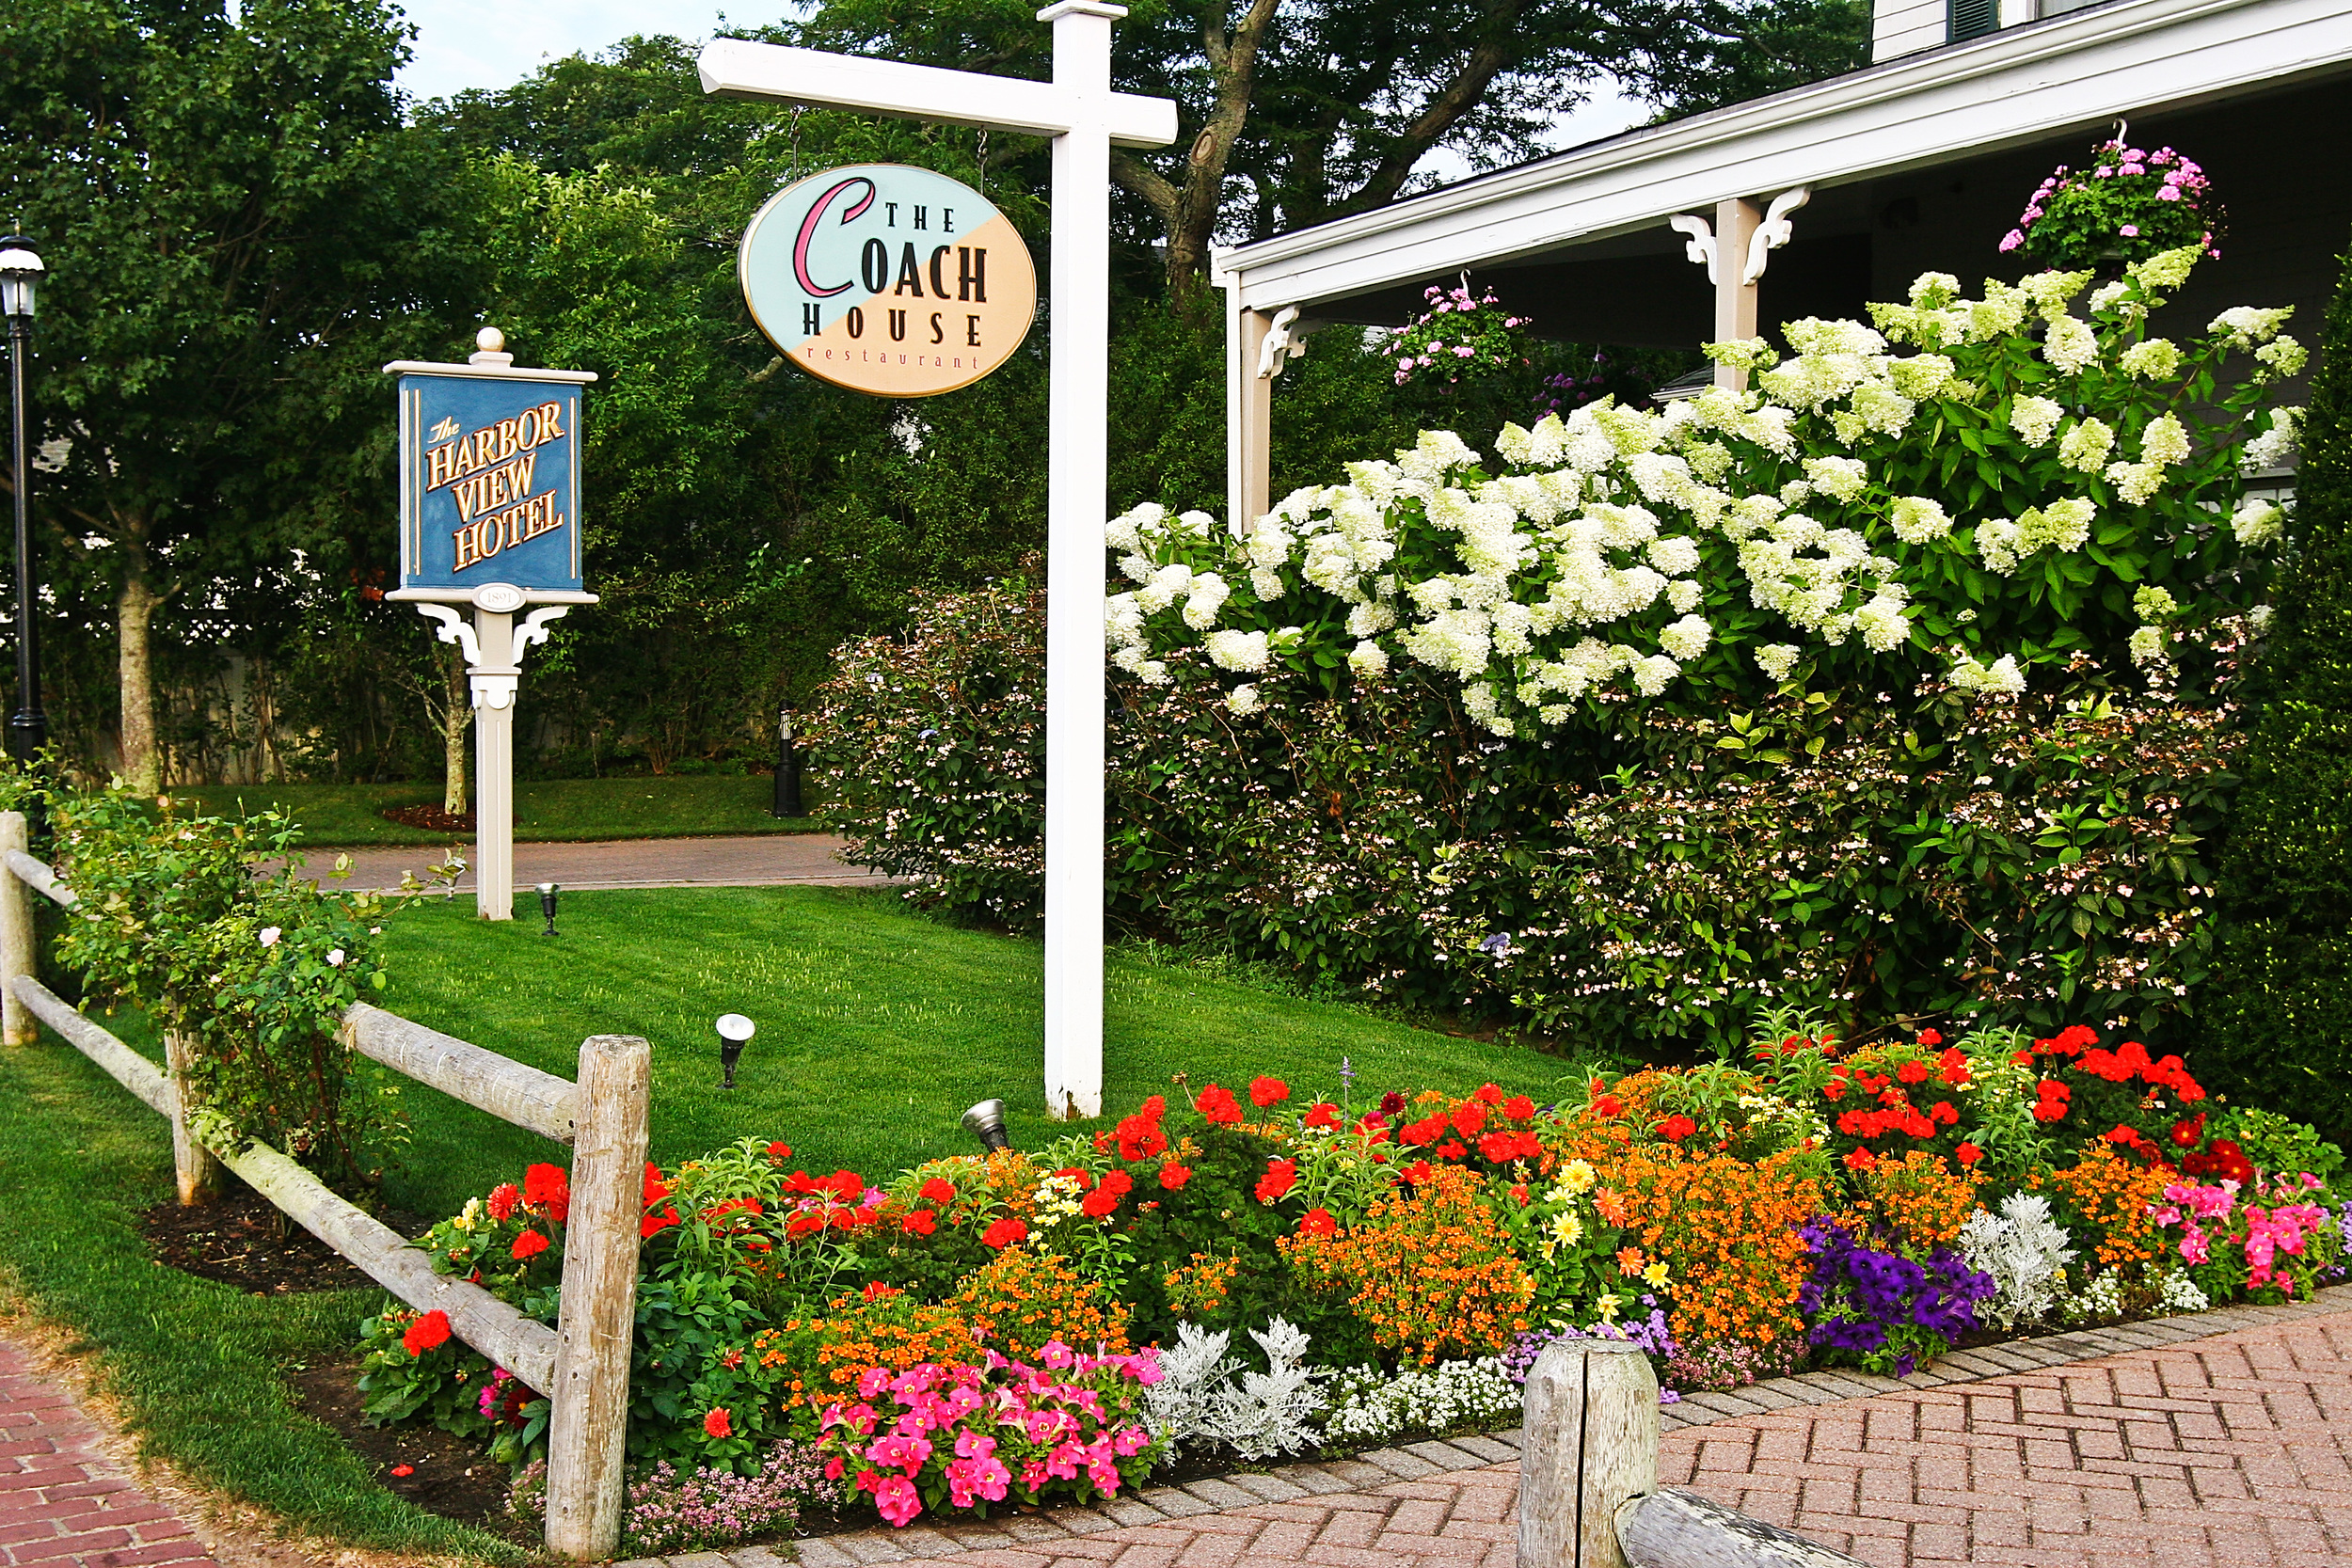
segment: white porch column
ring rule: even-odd
[[[1715,292],[1714,341],[1754,338],[1758,332],[1757,282],[1746,277],[1746,263],[1753,237],[1765,215],[1760,204],[1743,198],[1731,198],[1718,202],[1715,226],[1716,262],[1713,269]],[[1715,386],[1735,391],[1746,388],[1747,372],[1731,366],[1716,366]]]
[[[1270,509],[1270,422],[1273,379],[1257,374],[1271,323],[1269,314],[1234,304],[1229,306],[1227,341],[1228,517],[1230,531],[1238,537],[1252,531],[1258,518]]]

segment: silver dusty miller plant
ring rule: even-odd
[[[1169,1438],[1171,1455],[1188,1442],[1222,1445],[1253,1461],[1317,1447],[1319,1438],[1308,1423],[1327,1402],[1321,1386],[1331,1371],[1304,1365],[1311,1336],[1278,1316],[1263,1329],[1250,1332],[1268,1360],[1267,1371],[1247,1370],[1239,1357],[1228,1354],[1230,1331],[1211,1332],[1194,1323],[1179,1323],[1176,1347],[1161,1352],[1161,1381],[1146,1391],[1146,1408],[1153,1427]]]
[[[2051,1220],[2047,1198],[2014,1193],[2004,1200],[1998,1214],[1979,1209],[1962,1227],[1958,1243],[1969,1266],[1992,1277],[1997,1287],[1994,1296],[1977,1305],[1977,1316],[1983,1326],[2004,1331],[2046,1318],[2058,1303],[2065,1267],[2075,1259],[2065,1231]]]

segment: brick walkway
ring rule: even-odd
[[[131,1565],[180,1564],[186,1568],[208,1568],[215,1560],[183,1522],[151,1499],[97,1449],[98,1431],[56,1385],[33,1371],[23,1353],[0,1339],[0,1568],[35,1564],[49,1568],[127,1568]]]
[[[1910,1385],[1844,1373],[1785,1379],[1670,1409],[1661,1476],[1885,1568],[1970,1563],[2054,1568],[2352,1568],[2352,1287],[2289,1307],[2234,1309],[1947,1356]],[[1501,1433],[1145,1493],[1106,1506],[929,1529],[873,1530],[799,1543],[805,1568],[898,1560],[916,1568],[1221,1568],[1224,1564],[1306,1563],[1345,1568],[1509,1568],[1516,1562],[1517,1433]],[[758,1547],[669,1560],[669,1568],[774,1568],[781,1557]]]

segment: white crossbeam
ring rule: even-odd
[[[1176,139],[1178,124],[1175,102],[1112,91],[1091,100],[1066,86],[719,38],[706,45],[698,60],[701,82],[707,94],[922,118],[964,126],[1041,136],[1058,136],[1080,125],[1103,129],[1116,147],[1164,147]]]

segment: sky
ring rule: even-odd
[[[526,77],[545,62],[576,52],[595,53],[633,33],[666,34],[695,40],[716,31],[722,8],[712,0],[402,0],[407,16],[417,29],[413,58],[398,78],[401,87],[419,99],[447,96],[469,87],[501,88]],[[1647,119],[1649,111],[1605,89],[1561,123],[1555,145],[1567,146],[1613,134]],[[739,0],[730,19],[738,25],[761,25],[799,8],[777,0]],[[1469,170],[1442,158],[1431,166],[1442,178],[1457,178]]]

